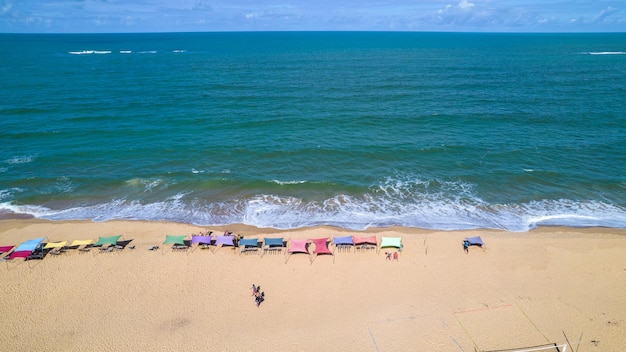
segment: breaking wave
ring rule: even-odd
[[[477,196],[472,186],[463,182],[417,181],[410,182],[390,179],[360,195],[340,194],[320,200],[305,200],[299,197],[270,194],[258,194],[242,198],[212,201],[198,197],[193,191],[179,192],[160,201],[133,200],[122,198],[103,203],[59,209],[30,205],[0,204],[0,209],[17,213],[29,214],[39,218],[54,220],[137,220],[170,221],[206,226],[214,226],[238,223],[280,229],[289,229],[323,225],[359,230],[375,227],[401,226],[437,230],[499,229],[517,232],[523,232],[541,226],[598,227],[626,228],[626,208],[600,201],[579,201],[567,199],[533,201],[517,204],[491,204]],[[164,185],[159,180],[134,179],[128,182],[149,192]]]

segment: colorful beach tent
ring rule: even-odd
[[[216,237],[215,244],[216,248],[212,251],[215,252],[220,248],[223,247],[233,247],[235,246],[234,239],[235,241],[235,236],[231,235],[217,235]]]
[[[92,238],[87,240],[74,240],[70,245],[70,247],[77,247],[91,245],[93,242]]]
[[[60,241],[58,242],[52,242],[46,243],[43,249],[49,249],[62,248],[66,246],[67,242],[68,241]]]
[[[284,243],[284,241],[282,237],[278,238],[264,238],[263,243],[263,250],[262,255],[263,255],[267,252],[282,252],[283,248],[285,248]]]
[[[225,235],[217,235],[216,238],[215,245],[218,246],[234,246],[234,240],[235,236]]]
[[[312,256],[311,263],[312,263],[318,255],[326,254],[331,255],[333,256],[333,261],[334,263],[334,254],[328,247],[329,238],[316,238],[310,240],[314,245],[313,258]]]
[[[344,236],[342,237],[334,237],[333,240],[333,244],[334,244],[337,251],[350,251],[350,249],[354,246],[354,242],[352,236]]]
[[[402,248],[402,242],[400,237],[382,237],[381,240],[380,244],[380,248],[398,248],[398,249]]]
[[[342,237],[334,237],[333,240],[333,244],[337,246],[338,245],[354,245],[353,237],[351,236],[344,236]]]
[[[112,245],[116,245],[118,240],[123,236],[121,235],[114,235],[116,236],[100,237],[99,237],[98,241],[93,245],[95,246]]]
[[[15,252],[24,251],[34,251],[40,244],[42,242],[46,239],[44,238],[36,238],[38,239],[34,239],[26,241],[20,244],[15,250]]]
[[[358,236],[353,236],[353,241],[356,249],[358,250],[363,249],[367,250],[371,249],[375,250],[377,245],[377,241],[376,236],[364,236],[366,237]]]
[[[303,240],[291,239],[290,246],[288,250],[288,253],[304,253],[309,254],[308,250],[307,249],[307,245],[308,241],[307,240]]]
[[[212,236],[197,235],[193,235],[192,237],[191,244],[208,245],[210,245],[212,240]]]
[[[467,239],[469,243],[469,245],[476,245],[482,247],[484,243],[483,242],[480,236],[477,236],[473,237],[468,237]]]
[[[369,236],[365,237],[357,236],[352,236],[354,244],[355,245],[366,245],[368,244],[373,245],[377,245],[377,241],[376,236]]]
[[[243,238],[239,240],[239,246],[242,247],[257,247],[258,245],[258,239],[256,238]]]
[[[20,244],[8,257],[8,259],[23,258],[27,258],[31,255],[33,251],[35,251],[45,239],[46,238],[39,238],[35,239],[29,240]]]
[[[186,235],[166,235],[166,238],[164,242],[165,246],[166,244],[181,245],[185,245],[184,238],[185,240]]]
[[[0,254],[7,253],[11,251],[15,246],[11,245],[7,246],[0,246]]]
[[[308,240],[291,239],[289,247],[287,251],[288,254],[285,262],[286,264],[289,258],[292,254],[299,253],[310,254],[307,248]]]
[[[310,240],[315,246],[313,253],[315,255],[324,254],[328,254],[332,255],[333,254],[328,247],[327,242],[328,244],[328,238],[315,238],[317,239],[312,239]]]
[[[282,236],[281,238],[264,238],[264,246],[273,247],[283,247],[284,245]]]
[[[258,238],[241,238],[239,241],[240,253],[241,253],[258,252],[259,247],[259,243]]]
[[[31,254],[34,251],[14,251],[7,257],[8,259],[23,258],[28,258]]]

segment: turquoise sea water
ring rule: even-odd
[[[492,228],[525,231],[539,225],[626,227],[626,34],[519,34],[316,32],[277,32],[269,33],[220,33],[37,35],[0,34],[0,213],[24,213],[47,219],[126,219],[167,220],[206,225],[242,223],[265,227],[290,228],[324,224],[354,229],[396,225],[433,229]]]

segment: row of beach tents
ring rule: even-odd
[[[214,252],[223,247],[230,247],[238,250],[240,254],[258,253],[259,255],[281,253],[286,256],[285,263],[292,254],[304,254],[309,255],[311,262],[319,255],[330,255],[334,257],[336,252],[362,251],[379,251],[384,248],[396,249],[399,253],[403,246],[401,237],[381,237],[380,242],[376,236],[362,236],[324,237],[308,239],[285,239],[281,237],[269,238],[246,238],[229,234],[213,236],[210,233],[206,235],[166,235],[162,246],[150,246],[149,250],[163,250],[168,247],[173,251],[183,251],[199,249],[210,249]],[[100,237],[96,242],[91,239],[81,240],[52,242],[43,237],[26,241],[17,246],[0,246],[0,257],[5,260],[12,260],[20,258],[27,260],[42,259],[48,254],[57,255],[72,250],[83,252],[97,249],[101,252],[110,252],[123,249],[127,247],[134,249],[134,245],[129,245],[133,240],[122,240],[123,235]]]

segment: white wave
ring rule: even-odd
[[[626,54],[626,52],[618,51],[606,51],[604,52],[588,52],[589,55],[622,55]]]
[[[158,52],[155,50],[149,50],[147,51],[143,51],[137,52],[140,54],[155,54]]]
[[[185,50],[174,50],[171,52],[176,53],[184,53],[187,51]]]
[[[44,218],[49,215],[55,213],[48,208],[42,206],[30,205],[16,205],[10,202],[0,203],[0,210],[2,210],[18,214],[29,214],[39,218]]]
[[[192,173],[196,174],[201,173],[205,173],[205,170],[198,170],[194,168],[192,168]]]
[[[149,193],[156,189],[166,189],[168,186],[166,181],[159,178],[153,179],[135,178],[127,181],[126,180],[126,184],[133,187],[143,187],[144,192]]]
[[[32,155],[29,155],[25,156],[16,156],[12,158],[5,160],[5,163],[10,164],[21,164],[28,163],[32,162],[35,158],[37,156]]]
[[[122,54],[130,54],[133,52],[130,50],[120,50],[119,52]]]
[[[68,52],[69,54],[76,55],[85,55],[94,54],[94,50],[84,50],[80,51],[72,51]]]
[[[286,181],[272,180],[270,181],[279,185],[286,185],[303,184],[307,182],[308,181]]]
[[[14,188],[12,189],[6,189],[0,190],[0,200],[10,198],[15,194],[16,190],[20,191],[19,190],[19,189]]]
[[[213,226],[236,223],[280,229],[299,228],[318,225],[327,225],[358,230],[374,227],[402,226],[438,230],[497,229],[519,232],[527,231],[538,226],[606,227],[626,228],[626,209],[620,206],[598,201],[579,201],[566,199],[533,201],[521,204],[494,204],[486,202],[478,196],[471,184],[453,181],[425,180],[397,177],[387,179],[371,187],[369,191],[359,195],[339,194],[329,198],[310,201],[295,197],[270,194],[259,194],[245,198],[216,201],[194,196],[193,191],[181,191],[156,201],[146,201],[119,199],[107,203],[56,210],[33,206],[17,206],[6,203],[0,206],[14,211],[52,220],[88,219],[98,221],[118,219],[135,220],[173,221],[206,226]],[[167,189],[167,182],[161,179],[146,179],[136,178],[126,182],[131,186],[147,192],[156,188]]]

